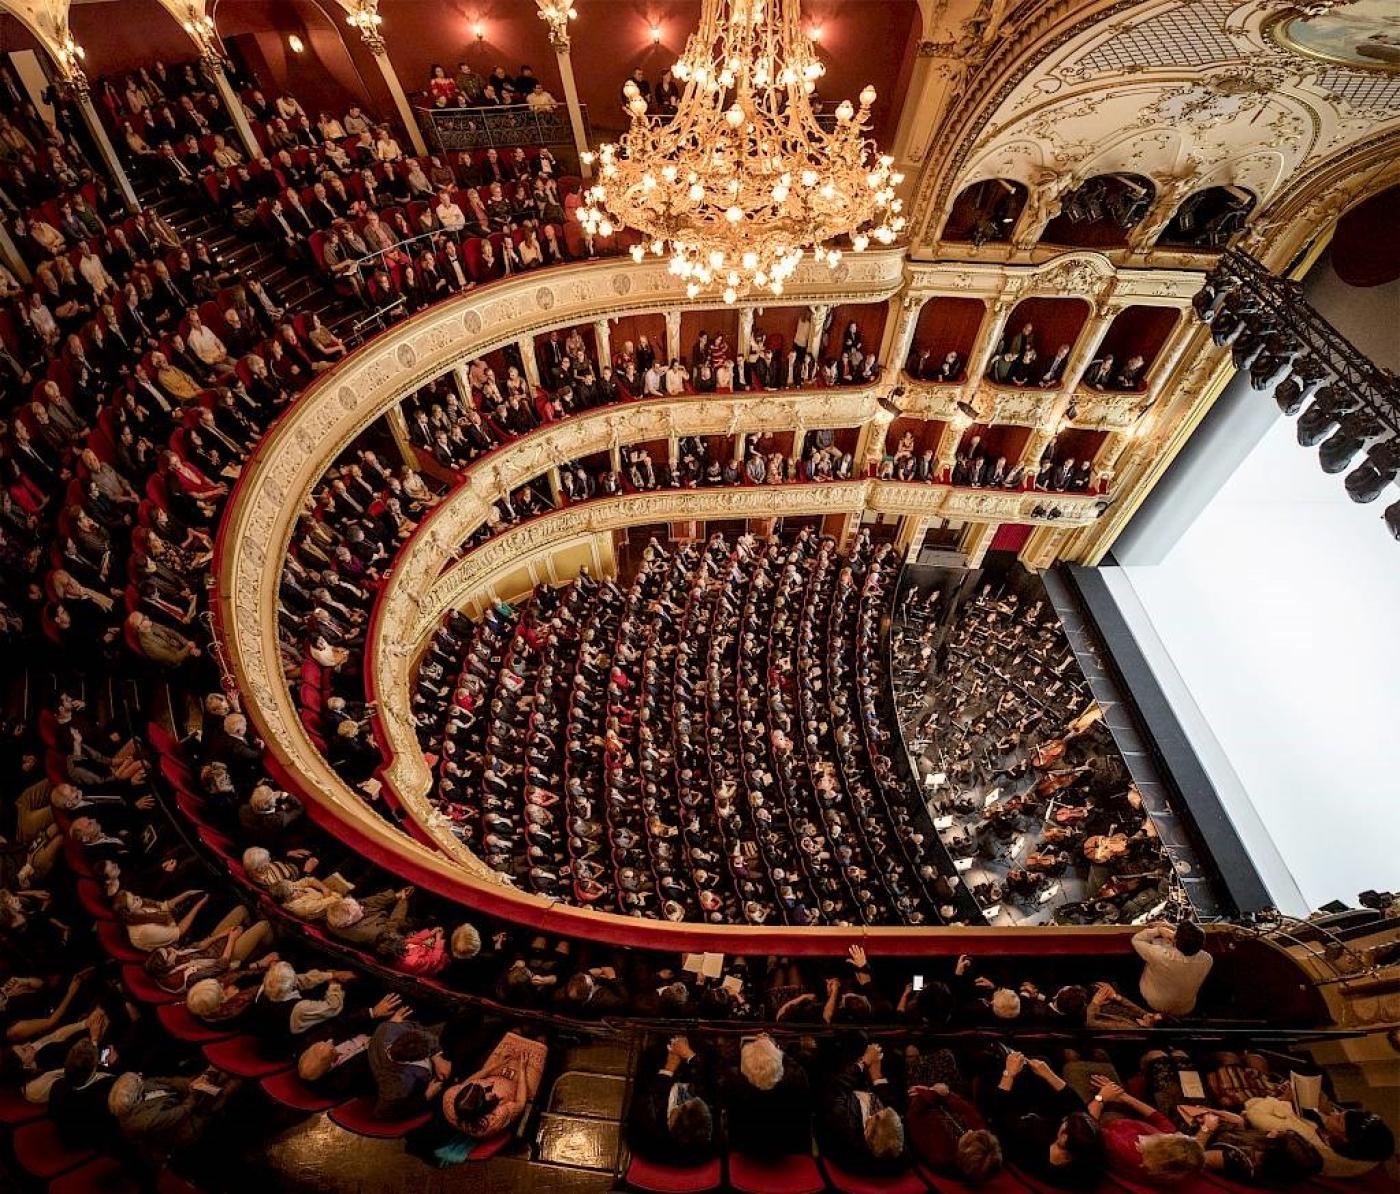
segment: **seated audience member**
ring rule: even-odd
[[[987,1092],[986,1104],[992,1125],[1009,1159],[1034,1177],[1062,1188],[1084,1188],[1096,1180],[1101,1152],[1097,1120],[1090,1116],[1082,1098],[1043,1060],[1028,1061],[1020,1052],[1009,1052],[999,1077]],[[1024,1073],[1028,1068],[1036,1081],[1030,1082]]]
[[[767,1157],[806,1152],[810,1149],[812,1102],[808,1073],[802,1063],[779,1048],[773,1038],[764,1034],[742,1046],[739,1068],[729,1071],[721,1084],[730,1148],[756,1156]]]
[[[1195,922],[1185,921],[1174,928],[1165,924],[1152,925],[1139,931],[1132,939],[1133,948],[1144,961],[1144,969],[1140,982],[1140,990],[1148,1007],[1165,1015],[1186,1016],[1194,1010],[1199,992],[1213,965],[1213,957],[1204,950],[1205,934]]]
[[[955,1092],[944,1082],[928,1086],[910,1086],[905,1113],[905,1125],[909,1148],[921,1164],[942,1175],[955,1176],[973,1186],[982,1185],[1002,1168],[1001,1144],[988,1128],[987,1122],[975,1105]]]
[[[194,1078],[182,1077],[145,1078],[136,1072],[123,1073],[112,1085],[108,1100],[109,1108],[125,1136],[140,1148],[160,1157],[193,1146],[202,1138],[238,1084],[234,1081],[222,1080],[217,1071],[207,1070]]]
[[[904,1126],[898,1108],[904,1101],[902,1091],[883,1072],[883,1051],[880,1045],[870,1044],[860,1057],[847,1063],[832,1077],[821,1114],[818,1131],[822,1152],[844,1168],[861,1173],[884,1174],[897,1172],[907,1167]]]
[[[1315,1149],[1321,1159],[1321,1175],[1328,1178],[1356,1178],[1369,1172],[1395,1154],[1394,1134],[1379,1115],[1365,1109],[1346,1109],[1333,1104],[1320,1089],[1320,1079],[1307,1079],[1294,1074],[1290,1082],[1291,1098],[1267,1097],[1252,1098],[1244,1104],[1243,1118],[1247,1126],[1258,1131],[1295,1133]]]
[[[658,1045],[643,1054],[634,1083],[628,1139],[633,1150],[659,1163],[680,1166],[699,1165],[715,1154],[715,1130],[710,1079],[706,1065],[683,1035],[672,1038],[664,1048]]]
[[[481,1067],[461,1081],[451,1083],[442,1091],[441,1108],[443,1117],[450,1126],[471,1139],[487,1139],[509,1130],[538,1092],[547,1055],[545,1043],[509,1031],[501,1040]]]
[[[1153,1107],[1129,1094],[1120,1086],[1100,1073],[1091,1078],[1097,1092],[1090,1104],[1090,1115],[1098,1122],[1101,1145],[1109,1171],[1116,1176],[1135,1182],[1156,1185],[1170,1185],[1182,1182],[1199,1173],[1206,1162],[1201,1139],[1180,1133],[1168,1119]]]
[[[403,1118],[418,1112],[439,1092],[450,1073],[450,1067],[440,1051],[437,1032],[417,1024],[404,1017],[395,1015],[375,1029],[367,1044],[367,1064],[373,1079],[376,1093],[374,1113],[377,1118],[389,1121]],[[306,1063],[314,1071],[320,1071],[325,1059],[320,1058]]]

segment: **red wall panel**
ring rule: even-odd
[[[905,366],[912,371],[916,367],[921,354],[928,350],[930,366],[943,360],[949,351],[955,351],[963,358],[964,368],[974,346],[985,312],[985,304],[977,298],[937,297],[928,301],[920,312],[909,360]]]
[[[69,11],[69,25],[74,38],[86,51],[85,69],[91,77],[120,73],[161,60],[168,63],[194,60],[198,55],[194,44],[170,12],[155,0],[120,0],[114,3],[74,4]]]
[[[1073,298],[1032,298],[1024,300],[1016,306],[1007,322],[1004,334],[1005,342],[1009,343],[1029,321],[1034,327],[1034,341],[1038,357],[1048,361],[1063,344],[1072,348],[1088,316],[1088,304],[1082,300]]]

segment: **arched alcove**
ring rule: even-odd
[[[981,299],[937,296],[926,301],[920,312],[905,369],[910,375],[926,379],[960,380],[964,375],[985,314],[985,305]],[[942,379],[940,371],[950,352],[958,356],[956,375]]]
[[[1143,361],[1136,384],[1131,389],[1141,388],[1142,380],[1150,370],[1156,357],[1176,326],[1181,314],[1176,308],[1132,304],[1117,315],[1094,350],[1093,359],[1098,362],[1112,355],[1115,376],[1124,363],[1135,357],[1141,357]],[[1094,388],[1117,389],[1121,387],[1111,382]]]
[[[1063,197],[1059,214],[1048,223],[1040,239],[1041,243],[1068,247],[1105,249],[1126,246],[1130,232],[1147,213],[1156,194],[1155,186],[1148,177],[1127,173],[1094,175]]]
[[[963,189],[954,200],[940,238],[944,241],[966,241],[976,245],[1009,241],[1013,229],[1026,201],[1027,190],[1024,184],[1011,179],[993,178],[978,181]]]
[[[1155,248],[1222,249],[1233,236],[1242,230],[1257,201],[1255,195],[1247,189],[1234,186],[1213,186],[1191,193],[1179,204],[1171,220],[1155,241]]]

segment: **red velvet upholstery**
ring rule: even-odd
[[[122,970],[123,985],[131,996],[141,1002],[155,1005],[176,1003],[180,997],[161,988],[139,965],[123,965]]]
[[[235,1034],[233,1029],[219,1029],[206,1024],[193,1017],[183,1003],[175,1002],[157,1006],[156,1014],[165,1030],[178,1039],[183,1041],[202,1044],[226,1039]]]
[[[138,964],[144,961],[145,955],[130,944],[125,928],[114,921],[103,921],[96,924],[95,929],[101,948],[111,957],[122,962]]]
[[[69,1150],[60,1139],[56,1123],[47,1119],[41,1119],[18,1128],[12,1138],[12,1147],[16,1162],[30,1175],[41,1180],[50,1180],[93,1159],[96,1155],[93,1149]]]
[[[722,1177],[720,1161],[717,1157],[701,1165],[680,1167],[656,1163],[633,1155],[624,1179],[629,1186],[656,1194],[698,1194],[718,1187]]]
[[[920,1164],[918,1172],[926,1184],[939,1194],[971,1194],[974,1189],[984,1194],[1025,1194],[1027,1188],[1005,1169],[1001,1170],[980,1186],[974,1187],[961,1180],[935,1173]]]
[[[392,1139],[402,1137],[426,1123],[431,1116],[426,1111],[410,1118],[393,1121],[386,1121],[376,1118],[373,1113],[375,1099],[362,1096],[329,1111],[329,1118],[339,1126],[354,1133],[373,1138]]]
[[[254,1037],[245,1035],[235,1037],[228,1040],[205,1045],[203,1051],[209,1063],[224,1072],[251,1079],[259,1079],[288,1069],[290,1064],[287,1059],[270,1057],[264,1052],[260,1041]]]
[[[901,1174],[883,1175],[865,1175],[846,1170],[830,1159],[823,1157],[822,1163],[832,1187],[842,1194],[927,1194],[929,1188],[913,1169]]]
[[[0,1087],[0,1125],[12,1127],[38,1119],[45,1114],[44,1107],[28,1102],[17,1090],[7,1087]]]
[[[113,1194],[119,1191],[135,1191],[139,1188],[120,1162],[110,1157],[100,1157],[73,1170],[51,1182],[48,1188],[49,1194]]]
[[[806,1155],[791,1155],[772,1162],[733,1152],[728,1159],[730,1185],[742,1194],[821,1194],[826,1184],[813,1158]]]
[[[276,1102],[296,1110],[311,1113],[325,1111],[335,1106],[336,1101],[320,1095],[306,1085],[292,1069],[263,1078],[260,1084],[264,1092]]]

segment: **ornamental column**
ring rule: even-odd
[[[990,360],[1000,343],[1011,311],[1015,305],[1017,296],[1013,293],[1003,292],[995,297],[979,328],[978,337],[969,356],[967,367],[967,385],[971,387],[981,383]]]
[[[830,312],[829,304],[814,304],[809,307],[809,319],[810,323],[807,342],[803,347],[809,355],[814,355],[820,360],[826,320]]]
[[[979,522],[970,524],[964,535],[960,547],[965,556],[965,566],[970,569],[980,567],[999,527],[999,523],[986,523]]]
[[[681,312],[677,309],[669,309],[664,313],[666,328],[667,362],[671,359],[681,359]]]
[[[56,44],[48,46],[58,68],[55,85],[76,108],[109,174],[130,210],[135,211],[140,205],[129,177],[109,138],[106,130],[91,100],[88,80],[81,66],[86,51],[72,39],[65,22],[56,34]]]
[[[244,113],[243,105],[231,86],[225,72],[227,56],[213,17],[205,10],[205,0],[188,0],[182,5],[176,0],[163,0],[164,6],[180,21],[186,33],[198,48],[202,73],[215,89],[249,161],[264,155]]]
[[[886,322],[889,329],[879,358],[889,374],[895,375],[904,371],[917,327],[918,317],[924,301],[906,293],[899,301],[896,320]]]
[[[6,222],[0,222],[0,258],[21,284],[27,284],[33,279],[26,263],[20,253],[11,236]]]
[[[223,60],[220,56],[203,59],[202,68],[206,76],[213,84],[228,114],[240,142],[249,160],[263,156],[263,152],[247,120],[241,100],[234,91],[223,68]]]
[[[358,30],[365,45],[370,51],[390,93],[415,155],[426,156],[428,151],[415,115],[388,55],[385,40],[379,31],[383,18],[378,12],[378,0],[341,0],[350,12],[346,22]]]
[[[578,155],[578,171],[586,179],[594,177],[588,151],[588,127],[584,122],[584,109],[578,100],[578,84],[574,82],[574,60],[568,51],[568,30],[557,39],[551,26],[549,40],[554,47],[554,56],[559,64],[559,77],[564,86],[564,108],[568,108],[568,128],[574,137],[574,150]]]
[[[595,350],[600,372],[603,365],[611,365],[611,357],[610,324],[606,318],[593,321],[593,326],[595,341]]]
[[[520,356],[525,377],[529,384],[533,387],[539,387],[543,385],[539,370],[538,361],[532,336],[525,336],[516,341],[516,346]]]
[[[735,351],[742,359],[747,359],[753,334],[755,318],[755,312],[753,306],[743,306],[738,311],[738,344]]]

